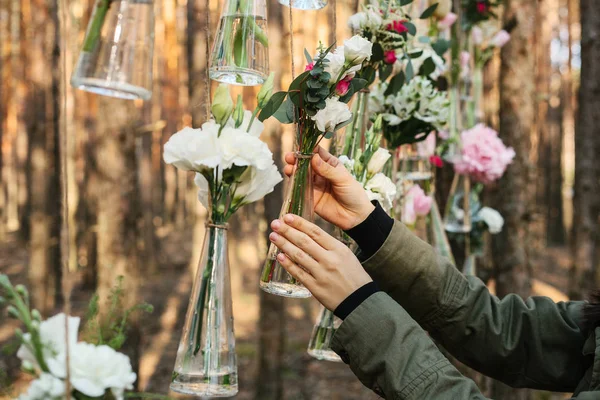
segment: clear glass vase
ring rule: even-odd
[[[341,358],[331,349],[331,345],[332,339],[336,331],[343,322],[335,316],[333,312],[321,306],[321,311],[314,327],[307,351],[309,355],[319,360],[324,360],[336,362],[342,362]]]
[[[414,181],[419,182],[423,182],[428,186],[433,183],[433,178],[434,176],[432,166],[429,157],[433,154],[434,148],[430,155],[425,147],[425,143],[416,143],[414,144],[402,145],[399,150],[399,179]]]
[[[202,397],[233,397],[238,391],[238,377],[233,318],[228,250],[227,225],[207,224],[201,259],[193,287],[184,327],[178,350],[170,389],[176,392]]]
[[[444,222],[446,231],[454,233],[468,233],[472,230],[471,217],[471,208],[477,204],[476,194],[472,191],[470,177],[463,174],[455,174],[453,180],[445,209]]]
[[[292,8],[302,10],[319,10],[327,5],[327,0],[279,0],[279,3],[285,6],[290,6],[290,2]]]
[[[269,74],[267,24],[267,11],[266,0],[226,0],[223,9],[212,50],[209,73],[211,79],[225,83],[246,86],[253,86],[262,84],[267,78]]]
[[[97,94],[125,99],[140,99],[147,100],[151,98],[154,36],[154,16],[152,0],[97,0],[88,26],[84,43],[71,79],[71,85],[76,88]]]
[[[314,207],[313,194],[313,186],[312,179],[313,175],[311,161],[313,154],[306,154],[296,153],[296,162],[293,173],[288,184],[287,191],[280,213],[280,218],[289,213],[298,215],[312,222],[314,218],[313,205]],[[285,270],[277,260],[277,256],[280,252],[278,248],[273,244],[271,244],[261,273],[260,284],[261,289],[269,293],[286,297],[297,298],[303,298],[310,297],[311,293]]]

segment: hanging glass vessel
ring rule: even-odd
[[[302,10],[319,10],[327,5],[327,0],[279,0],[279,3],[285,6],[290,6],[290,2],[292,8]]]
[[[87,30],[86,35],[78,61],[71,78],[71,85],[76,88],[97,94],[125,99],[150,99],[152,92],[152,77],[154,34],[153,0],[97,0]]]
[[[280,218],[289,213],[298,215],[311,222],[314,220],[313,203],[313,188],[312,179],[313,175],[311,161],[313,154],[305,154],[298,152],[296,154],[296,162],[293,173],[288,184],[287,191],[280,213]],[[277,260],[277,256],[280,252],[276,245],[271,243],[266,260],[261,273],[260,284],[261,289],[269,293],[292,298],[303,298],[310,297],[311,293],[285,270]]]
[[[202,256],[194,283],[181,340],[178,349],[170,389],[176,392],[197,396],[220,397],[234,396],[238,391],[238,378],[233,319],[228,251],[227,226],[208,223],[206,228]]]
[[[464,174],[455,174],[451,187],[445,210],[444,223],[446,231],[454,233],[469,233],[472,227],[471,222],[471,209],[477,202],[476,194],[472,192],[470,177]]]
[[[331,349],[331,345],[332,339],[336,331],[343,322],[335,316],[333,312],[322,306],[319,316],[313,329],[307,352],[313,357],[319,360],[324,360],[336,362],[342,362],[341,358]]]
[[[264,83],[269,74],[267,24],[267,13],[266,0],[226,0],[223,9],[212,50],[209,73],[211,79],[225,83],[246,86],[255,86]]]

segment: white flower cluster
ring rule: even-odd
[[[504,219],[500,213],[496,210],[492,208],[488,207],[482,207],[477,214],[477,218],[483,221],[487,225],[488,229],[491,234],[497,234],[501,232],[504,224]]]
[[[123,400],[125,389],[132,389],[136,378],[128,357],[105,345],[98,346],[84,342],[76,342],[80,319],[76,317],[68,317],[68,326],[70,355],[70,380],[72,388],[85,395],[91,397],[103,396],[109,389],[116,400]],[[52,400],[64,397],[66,372],[65,318],[67,317],[63,312],[40,323],[39,328],[39,334],[43,349],[43,359],[49,369],[49,373],[43,373],[35,380],[31,384],[26,393],[20,396],[18,400]],[[24,342],[19,349],[17,355],[28,368],[36,370],[42,370],[31,349],[35,348],[31,342],[31,335],[28,333],[23,335]]]
[[[359,12],[353,15],[349,18],[348,23],[349,28],[355,31],[360,31],[366,29],[372,31],[376,31],[382,29],[384,22],[380,10],[372,5],[367,5],[365,12]]]
[[[233,191],[233,198],[238,206],[256,201],[272,191],[275,185],[280,182],[282,178],[273,162],[272,154],[267,145],[258,138],[263,130],[263,125],[259,120],[254,120],[248,132],[248,128],[253,116],[246,109],[241,127],[235,128],[233,119],[229,119],[223,128],[213,120],[204,123],[200,129],[194,129],[187,127],[173,135],[165,145],[163,157],[166,163],[175,165],[179,169],[196,172],[195,182],[199,189],[198,198],[207,209],[210,205],[209,198],[209,184],[205,174],[212,176],[216,174],[216,181],[221,182],[225,171],[234,167],[248,167],[234,184]]]
[[[424,77],[418,76],[413,78],[410,82],[404,84],[398,93],[386,96],[383,94],[387,88],[387,83],[380,83],[370,92],[369,107],[369,111],[378,114],[382,114],[384,120],[391,126],[397,125],[414,117],[422,121],[429,123],[438,130],[442,129],[446,124],[448,120],[450,103],[445,93],[439,91],[435,88],[430,80]]]
[[[333,51],[328,53],[325,58],[328,62],[324,70],[330,74],[330,85],[346,79],[352,79],[356,73],[362,68],[362,63],[370,58],[372,54],[372,43],[361,36],[355,35],[349,39],[345,40],[343,46],[339,46]],[[340,76],[343,72],[344,76]]]

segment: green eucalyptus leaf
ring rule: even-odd
[[[429,76],[431,74],[436,70],[436,66],[432,58],[430,57],[425,60],[421,66],[419,70],[419,75],[425,76]]]
[[[405,70],[405,76],[406,82],[410,82],[414,76],[414,67],[412,63],[412,60],[409,59]]]
[[[313,62],[313,60],[311,56],[306,49],[304,49],[304,54],[308,65],[309,64]]]
[[[430,37],[426,36],[420,36],[418,39],[418,40],[420,43],[429,44],[431,41]]]
[[[403,25],[407,28],[408,32],[411,36],[415,36],[417,31],[416,27],[413,23],[409,22],[405,21],[407,22],[403,22]]]
[[[423,51],[421,50],[417,50],[417,51],[410,53],[408,53],[409,58],[415,59],[421,57],[423,55]]]
[[[414,0],[400,0],[400,5],[403,6],[411,4]]]
[[[393,95],[399,92],[405,82],[405,75],[403,71],[402,71],[396,75],[391,79],[387,88],[384,94],[386,96]]]
[[[427,19],[431,17],[437,8],[439,4],[440,3],[436,3],[434,4],[425,10],[423,12],[420,16],[419,18],[422,19]]]
[[[439,39],[439,40],[432,44],[432,47],[435,52],[441,57],[447,52],[451,45],[451,41],[444,39]]]
[[[378,62],[383,60],[384,58],[384,51],[380,43],[377,42],[373,44],[372,49],[372,54],[370,60],[372,62]]]
[[[334,129],[334,131],[336,131],[348,125],[353,121],[353,117],[352,117],[347,120],[336,125]]]
[[[308,76],[311,71],[306,71],[298,76],[294,81],[290,84],[289,91],[296,90],[300,89],[301,86],[304,81]]]
[[[288,96],[285,101],[284,101],[273,115],[278,121],[284,124],[289,124],[295,122],[294,108],[293,104]]]
[[[273,94],[270,99],[265,106],[261,111],[258,116],[258,121],[263,122],[267,119],[273,115],[278,111],[285,99],[288,93],[283,91],[281,91]]]
[[[389,64],[382,64],[379,69],[379,78],[381,82],[386,81],[393,71],[393,65]]]

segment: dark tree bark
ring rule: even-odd
[[[583,291],[599,284],[600,280],[600,271],[597,267],[598,261],[598,231],[600,204],[598,193],[600,193],[598,156],[600,149],[598,122],[600,114],[600,9],[594,0],[580,0],[581,28],[581,81],[578,98],[579,105],[576,128],[575,143],[575,180],[574,189],[573,270],[574,274],[573,295],[581,295]]]

